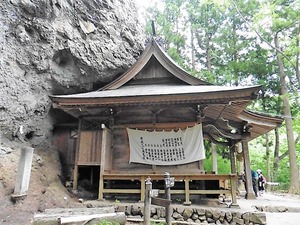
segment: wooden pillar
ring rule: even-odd
[[[212,168],[216,175],[217,173],[218,175],[218,171],[217,156],[217,148],[216,144],[212,143],[211,149],[212,151]]]
[[[231,172],[232,174],[236,174],[237,172],[236,168],[235,153],[235,145],[233,142],[232,145],[230,147],[230,156],[231,168]]]
[[[239,141],[236,145],[236,150],[237,154],[236,155],[237,163],[236,167],[237,165],[237,172],[239,175],[243,173],[244,171],[244,161],[243,163],[244,159],[243,154],[242,143],[240,142]]]
[[[106,166],[105,161],[106,163],[106,152],[108,148],[109,150],[111,146],[110,145],[109,136],[108,138],[109,134],[110,131],[106,128],[104,124],[102,124],[102,135],[101,152],[101,159],[100,166],[99,183],[99,188],[98,199],[103,199],[103,195],[104,183],[103,175],[105,171]]]
[[[236,192],[237,188],[237,183],[236,176],[231,176],[230,181],[231,185],[231,189],[232,203],[232,207],[238,207],[237,200]]]
[[[82,119],[79,119],[78,130],[77,140],[76,149],[75,161],[74,165],[73,180],[73,190],[76,191],[78,187],[78,161],[79,155],[80,139],[82,123]]]
[[[146,177],[144,176],[142,176],[140,181],[141,185],[141,194],[140,198],[141,202],[144,202],[145,200],[145,195],[146,189],[145,191],[146,183]]]
[[[240,142],[238,142],[236,146],[237,148],[236,160],[237,164],[237,174],[240,176],[242,176],[244,172],[244,160],[242,147],[242,143]],[[244,181],[240,179],[238,181],[238,186],[239,194],[241,191],[245,191],[245,188]]]
[[[250,160],[248,146],[248,142],[246,141],[242,141],[243,154],[244,158],[244,167],[245,171],[246,189],[247,192],[246,197],[248,199],[256,199],[255,193],[254,193],[252,184],[252,180],[250,164]]]
[[[191,205],[190,197],[189,184],[190,180],[189,178],[185,178],[184,180],[185,184],[185,202],[182,204],[187,205]]]
[[[238,206],[237,201],[237,192],[238,190],[237,181],[238,183],[237,179],[235,179],[236,176],[232,177],[231,177],[230,181],[231,187],[232,203],[232,207],[233,206],[237,207]],[[236,163],[235,156],[235,147],[236,147],[234,142],[233,141],[230,147],[230,152],[231,170],[231,174],[237,175]]]
[[[143,225],[150,225],[151,209],[151,195],[152,187],[152,183],[150,179],[150,178],[144,183],[145,185],[145,193],[144,200],[145,198],[144,205],[144,218]]]

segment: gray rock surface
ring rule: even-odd
[[[12,0],[0,2],[0,25],[1,29],[0,36],[0,143],[6,140],[17,140],[31,145],[48,144],[44,142],[50,139],[54,124],[64,117],[51,109],[51,102],[48,96],[54,94],[70,94],[96,90],[123,72],[134,63],[143,50],[143,41],[142,30],[138,22],[137,10],[133,0]]]

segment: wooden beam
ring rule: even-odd
[[[186,129],[187,127],[191,127],[197,125],[195,124],[199,124],[195,121],[193,122],[189,122],[171,123],[155,123],[157,124],[150,123],[132,124],[126,124],[118,125],[114,125],[113,129],[114,128],[118,129],[119,128],[132,128],[149,129],[165,129],[163,130],[170,129],[179,129],[177,128]]]
[[[185,179],[196,180],[220,180],[231,179],[231,177],[237,177],[237,175],[235,174],[180,174],[176,173],[178,174],[172,174],[173,177],[175,177],[175,181],[181,181]],[[128,174],[106,173],[103,175],[105,180],[141,180],[142,177],[150,177],[152,181],[153,180],[164,180],[164,174]]]
[[[208,124],[204,126],[204,128],[208,127],[214,130],[219,133],[222,137],[232,139],[236,139],[240,140],[243,139],[243,135],[231,133],[229,133],[221,128],[216,126],[217,125],[210,124]]]
[[[203,132],[204,136],[205,137],[207,138],[212,142],[217,145],[221,145],[222,146],[227,147],[231,144],[228,142],[224,142],[218,141],[211,135],[209,133]]]

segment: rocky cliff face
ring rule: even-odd
[[[51,135],[53,125],[60,116],[51,113],[51,102],[48,96],[52,94],[66,94],[83,92],[95,90],[123,72],[135,62],[143,48],[142,30],[138,24],[137,10],[133,0],[12,0],[0,2],[0,25],[1,29],[0,36],[0,142],[16,139],[34,145],[38,145],[48,140]]]

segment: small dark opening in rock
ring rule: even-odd
[[[33,35],[34,34],[34,30],[31,28],[27,26],[25,26],[25,30],[29,35]]]
[[[59,9],[61,9],[61,5],[59,3],[55,3],[55,6]]]
[[[52,59],[54,62],[60,66],[64,66],[68,65],[68,64],[72,59],[72,55],[66,50],[62,50],[54,54],[53,58]]]
[[[28,139],[34,138],[33,137],[34,131],[29,131],[31,132],[29,132],[24,136]]]

